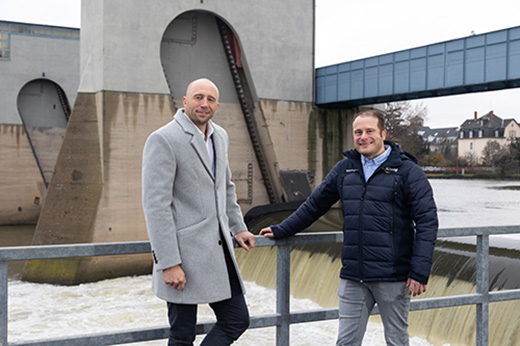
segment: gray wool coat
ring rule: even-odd
[[[235,187],[232,182],[228,159],[228,135],[223,128],[213,123],[214,130],[213,137],[215,152],[215,177],[213,173],[207,149],[204,140],[194,125],[184,114],[184,109],[179,109],[175,115],[174,120],[152,133],[147,140],[144,148],[142,174],[143,208],[154,261],[152,290],[160,298],[170,302],[182,304],[193,304],[217,302],[231,297],[231,291],[224,253],[222,246],[227,246],[230,253],[243,290],[244,286],[234,257],[232,236],[247,229],[239,206],[236,201]],[[186,275],[186,284],[184,290],[178,290],[164,284],[161,270],[180,264]],[[224,241],[221,241],[219,227],[222,231]]]

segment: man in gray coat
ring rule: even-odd
[[[197,311],[197,304],[209,303],[217,318],[216,324],[207,335],[201,345],[207,346],[230,345],[249,327],[249,315],[244,296],[244,287],[234,255],[232,235],[247,252],[254,246],[254,236],[248,231],[237,203],[228,160],[228,136],[225,130],[211,121],[219,105],[219,90],[209,79],[198,79],[189,84],[183,99],[184,109],[179,109],[171,122],[151,134],[144,147],[142,176],[143,206],[154,261],[152,289],[157,296],[167,302],[170,326],[169,345],[194,345]]]

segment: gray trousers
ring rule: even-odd
[[[338,291],[339,299],[339,328],[337,346],[361,346],[370,314],[376,302],[377,303],[383,324],[386,343],[390,346],[409,346],[408,325],[408,315],[410,304],[410,296],[405,282],[379,282],[361,283],[349,280],[341,279]]]

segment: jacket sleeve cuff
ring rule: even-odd
[[[274,239],[280,239],[284,238],[283,232],[282,231],[279,226],[280,225],[271,225],[270,227],[273,233],[274,237]]]
[[[426,285],[428,282],[428,277],[426,277],[423,275],[418,274],[413,272],[412,271],[409,275],[409,279],[410,278],[422,284]]]

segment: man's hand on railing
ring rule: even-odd
[[[235,235],[235,238],[241,247],[247,251],[255,247],[255,238],[253,234],[248,231],[243,231]]]
[[[270,227],[267,227],[262,229],[259,234],[265,237],[272,238],[274,237],[274,233],[272,231]]]

